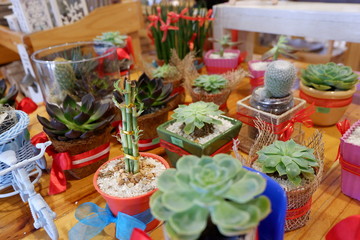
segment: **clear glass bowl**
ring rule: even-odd
[[[98,42],[75,42],[54,46],[36,51],[32,54],[31,58],[35,64],[36,68],[36,73],[45,101],[50,103],[61,104],[66,95],[72,96],[75,100],[80,101],[82,97],[88,93],[93,94],[96,99],[111,100],[114,82],[120,77],[116,47],[110,43]]]

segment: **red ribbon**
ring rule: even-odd
[[[197,33],[193,33],[191,38],[188,43],[190,51],[192,51],[194,48],[195,44],[194,43],[197,36]]]
[[[200,17],[200,15],[197,19],[199,22],[199,26],[202,27],[206,21],[211,21],[215,19],[213,18],[211,18],[212,13],[212,9],[209,9],[205,17]]]
[[[153,141],[158,138],[156,137],[157,138],[147,139],[139,139],[138,144],[139,142],[139,150],[141,151],[145,151],[160,147],[160,142],[154,143],[153,142]]]
[[[177,154],[180,156],[187,155],[192,155],[192,153],[190,153],[187,151],[173,144],[162,139],[160,139],[160,146],[167,149],[168,150]],[[220,153],[226,153],[230,151],[232,149],[233,139],[232,140],[225,144],[220,148],[216,151],[209,156],[214,156]]]
[[[178,94],[185,93],[185,88],[181,86],[174,88],[171,94],[171,96],[172,96],[178,93]]]
[[[339,158],[342,170],[344,170],[355,175],[360,176],[360,166],[358,165],[353,164],[349,162],[344,159],[343,158],[341,154],[340,154]]]
[[[65,175],[64,170],[68,170],[83,167],[95,162],[101,159],[108,157],[109,155],[110,141],[96,148],[86,152],[79,154],[75,155],[71,155],[67,152],[56,152],[53,147],[51,148],[47,148],[46,152],[53,157],[53,162],[50,174],[49,195],[57,194],[62,192],[67,189],[66,183],[66,179]],[[45,133],[39,133],[31,139],[32,144],[34,145],[48,141],[48,139]]]
[[[171,24],[171,19],[169,18],[167,18],[166,23],[161,19],[160,20],[161,23],[160,30],[163,31],[163,36],[161,41],[164,42],[166,41],[167,35],[169,30],[179,30],[179,27],[169,25]]]
[[[337,108],[344,107],[352,103],[352,97],[344,99],[326,99],[318,98],[308,95],[302,91],[300,89],[300,98],[304,99],[307,102],[311,104],[312,103],[316,104],[314,105],[316,106],[328,108]]]
[[[151,239],[143,230],[136,228],[134,228],[134,229],[131,236],[130,240],[151,240]]]
[[[276,125],[266,122],[265,123],[272,126],[274,130],[274,134],[280,135],[278,140],[285,141],[289,140],[294,130],[294,124],[297,122],[304,124],[307,127],[312,127],[313,125],[312,121],[310,118],[311,114],[315,113],[315,108],[313,104],[305,108],[300,110],[296,113],[295,114],[293,118],[278,125]],[[244,123],[253,127],[255,127],[255,125],[254,121],[257,120],[255,117],[246,115],[239,112],[237,112],[238,119]]]
[[[19,110],[23,111],[28,114],[32,113],[33,112],[37,109],[38,106],[37,105],[31,98],[25,97],[18,103],[17,104],[16,109]]]
[[[346,218],[342,220],[330,229],[330,231],[326,234],[325,239],[328,240],[356,240],[360,239],[360,215],[355,215]]]
[[[287,210],[286,213],[286,220],[289,220],[296,219],[305,215],[311,208],[312,199],[310,198],[302,207],[294,209]]]
[[[350,127],[350,121],[347,119],[346,119],[342,121],[337,123],[336,126],[341,135],[343,136]],[[335,160],[335,161],[339,160],[340,156],[340,144],[339,144],[337,156]]]

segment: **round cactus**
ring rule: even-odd
[[[58,83],[61,90],[72,90],[75,86],[76,79],[75,72],[70,62],[67,60],[63,58],[58,57],[54,60],[55,64],[55,77]]]
[[[271,97],[279,98],[284,97],[290,94],[292,86],[296,77],[296,70],[295,66],[291,63],[287,61],[282,60],[278,60],[269,64],[267,69],[265,73],[265,88],[269,94],[270,93]]]

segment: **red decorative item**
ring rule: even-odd
[[[28,114],[32,113],[33,112],[37,109],[38,105],[34,102],[33,101],[31,98],[25,97],[20,102],[16,104],[16,109],[19,110],[23,111]]]
[[[132,231],[134,232],[132,234],[130,240],[151,240],[151,238],[143,231],[140,229],[136,228]]]
[[[53,162],[50,175],[49,195],[57,194],[62,192],[67,189],[66,184],[66,179],[64,171],[65,170],[73,169],[83,167],[95,162],[109,155],[110,143],[106,143],[92,150],[79,154],[71,156],[68,152],[56,153],[54,149],[49,147],[46,151],[49,155],[53,157]],[[31,140],[32,144],[34,145],[48,141],[48,139],[45,133],[41,133],[34,136]]]
[[[235,70],[238,66],[240,63],[240,58],[243,58],[241,54],[240,50],[227,49],[223,51],[226,53],[233,53],[237,54],[237,58],[227,59],[214,59],[210,58],[210,55],[216,52],[215,50],[211,50],[206,53],[204,59],[204,61],[207,71],[208,74],[220,74],[225,73],[231,70]]]
[[[360,215],[355,215],[346,218],[337,223],[336,225],[332,227],[325,237],[326,240],[356,240],[360,239]]]

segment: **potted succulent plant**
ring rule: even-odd
[[[158,183],[159,190],[151,197],[150,202],[151,210],[154,216],[158,219],[165,222],[165,232],[168,239],[186,239],[190,240],[215,239],[219,240],[232,239],[254,239],[255,236],[254,231],[261,220],[265,218],[270,212],[271,207],[269,199],[265,196],[261,195],[265,189],[266,181],[260,174],[246,170],[242,166],[240,162],[229,155],[223,154],[219,154],[212,157],[206,156],[198,157],[191,155],[182,157],[177,163],[177,169],[168,169],[159,176]],[[252,238],[244,237],[248,234],[252,234]],[[251,184],[251,191],[249,187]]]
[[[325,126],[333,125],[340,120],[340,119],[345,112],[348,106],[352,101],[352,97],[356,90],[355,86],[358,81],[359,75],[358,75],[352,71],[351,67],[339,65],[331,62],[326,64],[309,65],[306,69],[301,72],[300,93],[300,97],[310,104],[314,103],[316,107],[316,113],[313,114],[311,118],[316,125]]]
[[[240,63],[240,50],[234,49],[226,49],[226,48],[238,45],[241,43],[239,42],[232,42],[229,34],[223,36],[220,40],[218,40],[211,38],[209,40],[216,43],[220,44],[220,48],[218,51],[214,50],[210,50],[205,54],[204,61],[208,74],[221,74],[231,70],[235,70]]]
[[[270,50],[263,54],[261,61],[255,60],[249,61],[248,64],[249,70],[252,76],[250,83],[253,89],[264,84],[264,75],[268,65],[271,61],[276,61],[280,55],[291,58],[295,58],[297,57],[291,53],[294,52],[294,49],[288,45],[288,40],[286,36],[282,35],[281,35],[276,43]]]
[[[172,166],[175,166],[177,159],[184,155],[191,154],[199,156],[206,155],[210,155],[227,152],[231,147],[232,139],[237,137],[241,127],[241,122],[232,118],[220,115],[224,112],[219,110],[219,106],[211,102],[198,101],[187,106],[185,105],[179,105],[172,117],[173,119],[160,125],[157,129],[160,139],[160,143],[165,148]]]
[[[115,32],[107,32],[103,33],[95,38],[94,41],[101,42],[107,42],[111,43],[117,47],[117,50],[116,50],[119,62],[119,66],[121,74],[125,74],[129,69],[130,68],[132,69],[134,65],[133,66],[134,57],[134,53],[132,45],[132,41],[130,36],[119,34],[121,33],[117,31]],[[106,48],[100,49],[98,47],[98,54],[101,55],[105,52],[108,50]]]
[[[285,228],[286,231],[290,231],[304,226],[309,218],[311,203],[311,198],[320,182],[323,169],[323,163],[321,157],[322,153],[318,151],[314,154],[314,149],[295,143],[292,139],[288,141],[276,141],[269,145],[263,147],[260,151],[256,152],[258,156],[257,160],[252,163],[252,167],[267,174],[280,184],[286,192],[287,198],[287,214]],[[315,142],[321,146],[321,143],[314,141]]]
[[[185,90],[183,86],[184,80],[183,74],[181,73],[177,67],[171,64],[165,64],[161,66],[160,66],[153,70],[152,75],[152,77],[157,78],[162,78],[165,84],[170,83],[172,83],[173,87],[172,95],[178,94],[177,95],[173,100],[171,104],[173,108],[172,109],[178,106],[179,104],[184,103],[185,97]]]
[[[137,120],[139,128],[142,132],[138,142],[140,151],[145,151],[159,147],[159,140],[156,128],[161,124],[168,120],[168,112],[174,106],[170,105],[173,99],[177,97],[177,94],[171,95],[173,88],[171,83],[164,84],[161,78],[156,78],[150,79],[144,72],[136,82],[137,93],[135,99],[135,103],[139,110],[141,107],[142,111]],[[123,102],[124,95],[115,90],[114,95],[116,102]]]
[[[93,173],[103,163],[108,160],[109,150],[111,125],[110,124],[113,119],[115,114],[110,103],[102,103],[97,100],[90,94],[83,96],[80,103],[77,102],[68,95],[63,102],[62,106],[46,103],[46,109],[49,116],[49,120],[44,117],[37,116],[38,120],[43,127],[44,131],[52,142],[55,153],[52,153],[54,160],[53,167],[52,171],[61,171],[65,170],[68,176],[76,179],[80,179]],[[66,185],[58,191],[56,187],[50,184],[50,193],[57,193],[66,190]],[[89,158],[97,154],[99,156],[95,158]],[[79,161],[84,158],[88,161]],[[99,154],[99,152],[106,153],[108,154]],[[67,162],[70,158],[71,163]],[[61,169],[55,169],[60,166]]]
[[[355,199],[360,200],[360,190],[359,192],[360,186],[359,168],[360,148],[360,121],[357,121],[346,131],[340,140],[340,154],[341,152],[340,162],[342,167],[341,174],[341,188],[343,193]]]
[[[131,81],[126,79],[124,88],[120,88],[118,83],[115,88],[123,95],[123,101],[119,102],[113,98],[115,104],[121,110],[122,122],[120,132],[122,146],[124,155],[108,161],[99,168],[94,176],[93,183],[96,189],[106,201],[113,215],[116,216],[120,213],[133,216],[142,213],[143,218],[148,220],[143,224],[148,224],[145,231],[149,231],[157,226],[158,221],[152,219],[149,209],[149,198],[156,190],[156,180],[160,173],[169,167],[166,161],[162,158],[154,154],[139,152],[138,142],[141,131],[137,124],[137,118],[142,109],[138,109],[135,102],[136,94],[136,81]]]

